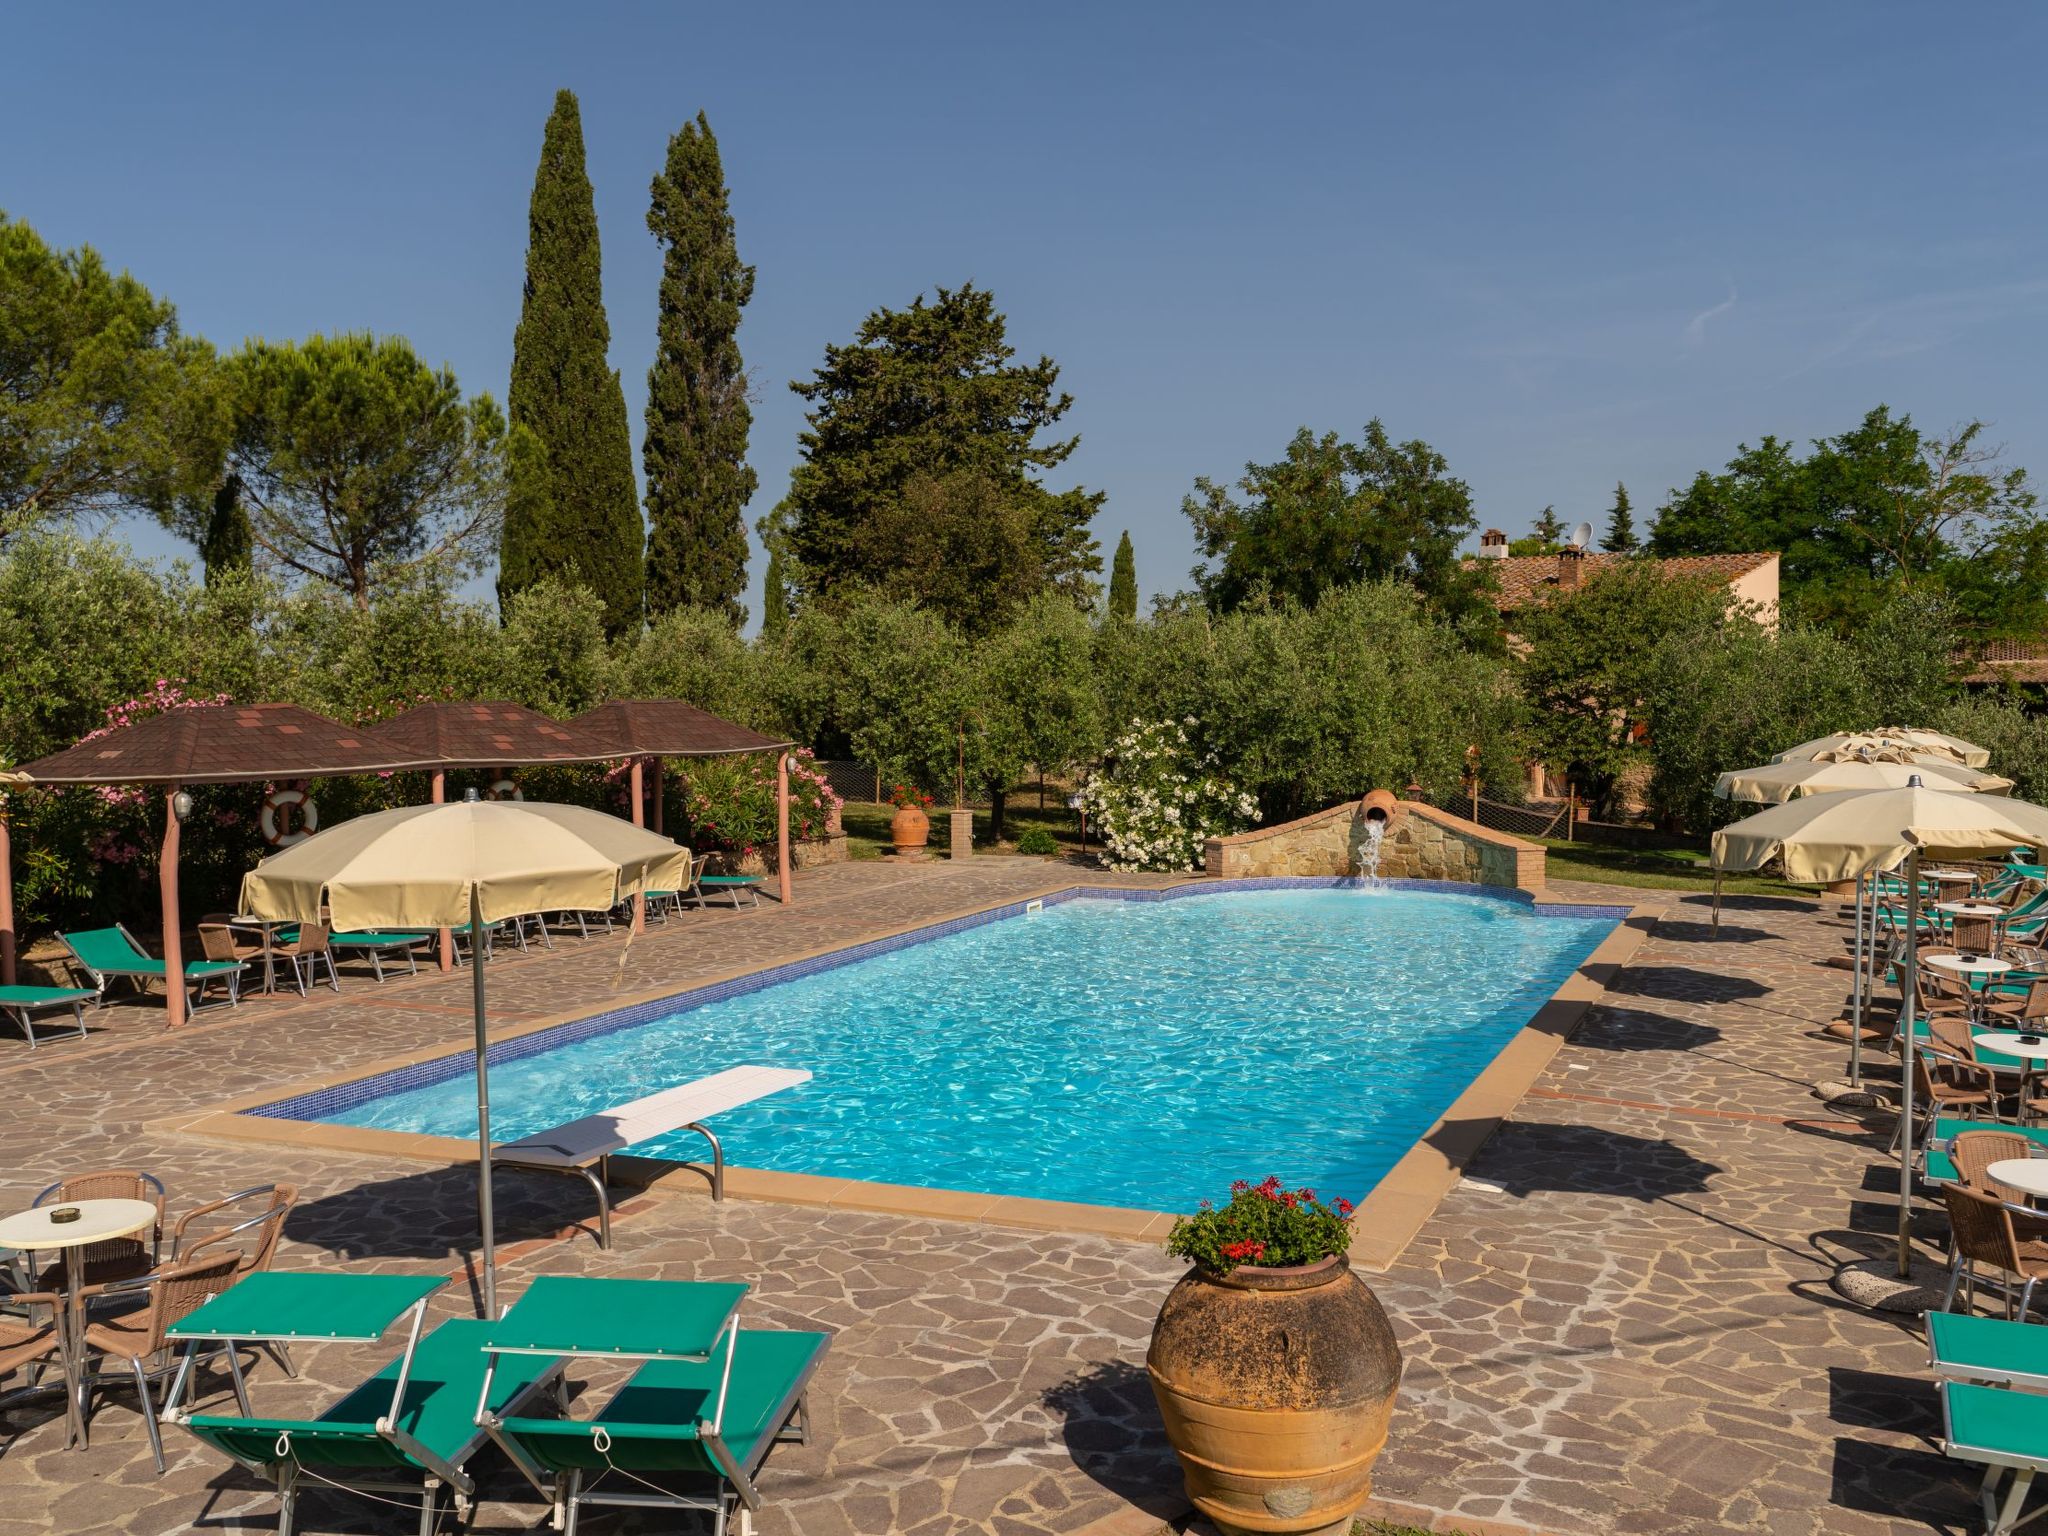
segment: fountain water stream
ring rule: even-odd
[[[1379,870],[1381,851],[1386,825],[1382,819],[1374,817],[1365,822],[1359,853],[1361,875],[1369,887],[1376,887],[1382,884]]]

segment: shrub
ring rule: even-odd
[[[1024,830],[1016,840],[1015,849],[1018,854],[1029,856],[1050,856],[1060,852],[1058,840],[1047,828],[1034,826]]]
[[[1269,1267],[1308,1265],[1347,1252],[1351,1236],[1348,1220],[1354,1207],[1343,1198],[1324,1204],[1312,1189],[1284,1190],[1277,1176],[1270,1176],[1256,1185],[1241,1180],[1232,1184],[1230,1201],[1219,1209],[1204,1199],[1195,1215],[1178,1218],[1165,1243],[1168,1254],[1190,1260],[1205,1273],[1223,1276],[1242,1264]]]
[[[1082,806],[1101,830],[1107,849],[1106,865],[1118,871],[1174,871],[1199,865],[1207,839],[1237,831],[1258,819],[1256,803],[1217,772],[1215,753],[1199,753],[1188,732],[1198,722],[1190,715],[1181,721],[1136,722],[1113,742],[1108,769],[1090,778],[1082,790]]]
[[[689,844],[694,852],[717,852],[743,857],[759,852],[775,842],[777,830],[776,773],[772,754],[694,759],[684,778],[684,808],[689,826]],[[793,840],[821,835],[841,800],[829,787],[808,750],[791,753],[790,782],[790,832]]]

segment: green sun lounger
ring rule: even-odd
[[[1939,1384],[1944,1420],[1943,1451],[1952,1458],[1981,1465],[1986,1469],[1980,1495],[1984,1513],[1986,1536],[2005,1536],[2021,1523],[2021,1513],[2037,1472],[2048,1468],[2048,1397],[2030,1392],[1945,1381]],[[1999,1484],[2009,1472],[2013,1475],[2001,1498]]]
[[[474,1319],[449,1319],[422,1336],[426,1301],[447,1282],[439,1276],[377,1276],[297,1272],[255,1274],[191,1314],[168,1333],[187,1346],[163,1421],[178,1425],[279,1487],[279,1536],[292,1536],[298,1496],[309,1488],[336,1490],[387,1504],[393,1494],[419,1500],[421,1536],[432,1536],[447,1491],[459,1518],[467,1517],[476,1486],[464,1467],[487,1438],[476,1422],[480,1403],[492,1413],[518,1413],[559,1381],[563,1361],[535,1356],[519,1358],[486,1384],[483,1344],[494,1324]],[[314,1419],[192,1413],[183,1401],[193,1351],[209,1342],[373,1342],[407,1312],[412,1318],[406,1345],[397,1357]]]
[[[360,954],[370,959],[376,980],[381,983],[384,978],[383,959],[387,954],[405,958],[413,976],[418,973],[417,952],[433,940],[433,935],[414,931],[390,931],[366,930],[346,933],[330,933],[328,940],[330,954],[341,959]]]
[[[2030,1392],[2048,1392],[2048,1326],[1969,1314],[1930,1311],[1926,1314],[1930,1365],[1936,1375],[1948,1380],[2020,1388]]]
[[[64,988],[21,985],[0,986],[0,1013],[11,1015],[19,1024],[31,1050],[37,1044],[32,1015],[37,1012],[46,1012],[68,1007],[73,1014],[79,1039],[87,1038],[82,1009],[84,1001],[97,997],[92,989]]]
[[[761,1503],[756,1477],[773,1444],[809,1439],[804,1393],[830,1342],[823,1333],[739,1329],[737,1323],[743,1285],[542,1276],[496,1326],[484,1347],[494,1364],[528,1354],[643,1363],[593,1418],[531,1417],[479,1408],[478,1421],[554,1509],[557,1526],[573,1536],[581,1509],[599,1505],[709,1510],[713,1536],[752,1536],[752,1515]]]
[[[136,983],[137,991],[146,991],[149,980],[167,980],[166,962],[148,955],[123,925],[57,935],[92,982],[96,1003],[103,1004],[108,984],[123,977]],[[231,1004],[239,1002],[239,981],[244,962],[195,960],[182,964],[183,983],[192,990],[195,1009],[208,980],[224,980]]]

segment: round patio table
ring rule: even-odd
[[[0,1249],[38,1253],[63,1253],[103,1241],[132,1236],[153,1226],[160,1216],[154,1202],[121,1198],[106,1198],[52,1203],[0,1218]],[[66,1391],[67,1447],[84,1442],[85,1434],[77,1387],[83,1364],[83,1340],[78,1331],[81,1320],[76,1302],[80,1281],[68,1261],[65,1266],[64,1305],[58,1327]],[[55,1211],[76,1209],[77,1219],[63,1223],[52,1220]]]
[[[2003,917],[2007,909],[1993,904],[1969,901],[1938,902],[1936,910],[1955,916]]]
[[[1921,871],[1922,878],[1936,884],[1938,898],[1957,899],[1962,896],[1966,896],[1976,883],[1977,877],[1974,872],[1966,869],[1942,868]],[[1957,895],[1951,896],[1951,891],[1957,891]]]
[[[1936,955],[1925,958],[1921,963],[1929,967],[1968,979],[1994,977],[2014,968],[2012,963],[1981,955],[1966,958],[1960,955]]]
[[[1985,1169],[1987,1177],[2037,1197],[2048,1197],[2048,1158],[2027,1158],[1999,1160],[1990,1164]]]

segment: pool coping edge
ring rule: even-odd
[[[1666,910],[1661,904],[1636,904],[1359,1202],[1353,1218],[1352,1263],[1375,1272],[1390,1268],[1463,1174],[1463,1169],[1528,1091]],[[1154,1242],[1163,1240],[1177,1217],[1172,1213],[727,1165],[727,1194],[765,1202]],[[474,1143],[468,1139],[262,1115],[253,1111],[462,1054],[467,1042],[443,1041],[320,1075],[227,1098],[201,1111],[145,1122],[148,1130],[227,1142],[283,1145],[446,1165],[476,1161]],[[1194,877],[1159,885],[1077,884],[1069,881],[778,959],[632,995],[593,1015],[587,1006],[508,1024],[491,1034],[494,1047],[582,1022],[821,962],[820,970],[854,963],[907,936],[998,918],[1006,910],[1073,898],[1151,900],[1225,890],[1334,885],[1330,877]],[[697,1165],[623,1155],[613,1158],[615,1176],[656,1196],[709,1197],[709,1182]],[[1488,896],[1541,908],[1620,910],[1618,902],[1558,899],[1552,893],[1405,880],[1400,886]]]

